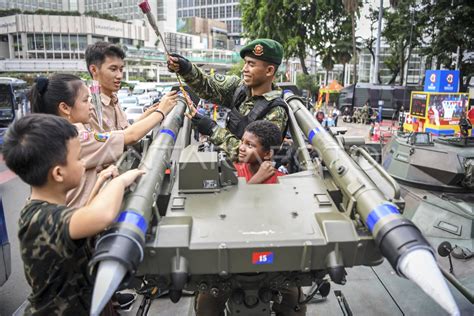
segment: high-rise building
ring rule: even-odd
[[[226,23],[229,37],[233,40],[236,45],[240,45],[242,26],[241,11],[239,5],[239,0],[177,0],[177,18],[199,17],[218,20]]]
[[[84,0],[17,0],[13,1],[9,0],[0,0],[0,9],[19,9],[23,11],[34,11],[40,9],[46,10],[63,11],[78,11],[82,13],[84,12]]]

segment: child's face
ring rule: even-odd
[[[123,76],[124,62],[121,58],[114,56],[106,56],[106,57],[100,68],[96,66],[92,67],[92,72],[94,79],[100,82],[101,89],[105,92],[115,92],[120,89],[121,83]]]
[[[264,150],[258,137],[254,134],[246,131],[242,137],[241,143],[239,147],[239,152],[238,156],[239,162],[244,163],[260,163],[265,160],[269,160],[271,158],[270,151],[266,151]]]
[[[80,184],[80,181],[85,172],[85,166],[84,162],[81,158],[81,148],[78,136],[77,138],[70,139],[67,144],[67,160],[66,165],[62,166],[61,167],[63,174],[65,187],[69,190],[76,187]]]
[[[77,97],[73,107],[71,109],[70,115],[70,119],[71,123],[85,123],[83,124],[89,123],[91,111],[92,106],[90,102],[90,92],[87,86],[83,84],[77,93]]]

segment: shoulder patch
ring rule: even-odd
[[[99,141],[100,142],[106,142],[110,136],[110,133],[94,133],[94,136],[95,140]]]
[[[215,80],[219,82],[223,82],[225,80],[225,76],[221,74],[215,74],[214,77]]]

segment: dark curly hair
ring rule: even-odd
[[[273,149],[280,146],[282,142],[282,134],[279,128],[273,123],[269,121],[263,120],[258,120],[260,121],[255,121],[249,124],[245,129],[245,131],[254,134],[259,140],[264,150],[268,151],[273,148]]]

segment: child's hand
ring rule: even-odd
[[[271,161],[263,161],[258,170],[254,175],[249,181],[248,183],[255,184],[260,184],[264,182],[275,174],[275,170],[273,166]]]
[[[98,177],[97,182],[102,183],[104,183],[107,179],[116,177],[119,175],[118,168],[114,165],[110,165],[110,166],[103,170],[98,174]]]
[[[162,97],[158,106],[159,111],[160,110],[166,115],[173,109],[177,102],[177,98],[178,96],[176,92],[177,91],[171,91],[167,93]]]
[[[142,175],[145,174],[145,170],[133,169],[131,170],[130,170],[117,177],[116,179],[122,181],[122,182],[126,188],[127,187],[130,186],[136,179],[137,178]]]

